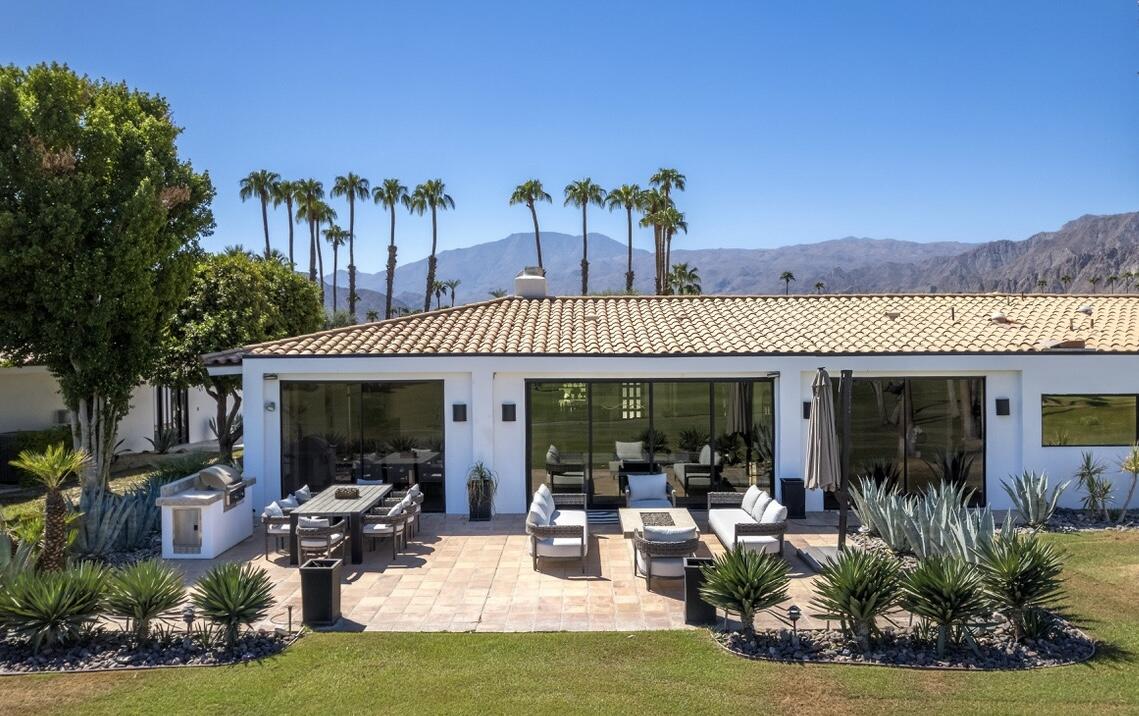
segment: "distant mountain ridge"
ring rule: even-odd
[[[1139,269],[1139,212],[1104,216],[1086,215],[1067,223],[1057,231],[1039,233],[1024,240],[980,243],[911,241],[852,237],[769,249],[683,249],[683,238],[674,243],[673,263],[688,263],[699,271],[704,293],[735,294],[784,293],[780,273],[790,270],[796,277],[790,291],[809,294],[820,280],[826,292],[923,292],[1034,291],[1043,279],[1049,291],[1062,291],[1061,276],[1072,276],[1067,291],[1091,291],[1090,277],[1100,276],[1099,290],[1105,290],[1106,277]],[[458,279],[457,304],[487,299],[493,289],[512,290],[513,278],[522,267],[536,264],[533,233],[517,233],[498,240],[438,253],[438,279]],[[580,291],[581,237],[557,232],[542,232],[542,251],[552,295],[577,295]],[[623,292],[627,249],[625,243],[601,234],[589,234],[591,292]],[[427,263],[425,259],[398,266],[393,291],[397,302],[414,308],[422,305]],[[382,312],[385,273],[357,272],[358,292]],[[649,251],[634,248],[635,288],[642,293],[652,292],[653,257]],[[345,305],[346,271],[337,279],[341,289],[340,306]]]

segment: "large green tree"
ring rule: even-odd
[[[370,194],[370,185],[368,179],[350,172],[345,175],[336,177],[331,193],[333,197],[343,196],[347,199],[349,210],[349,227],[347,236],[349,251],[348,280],[348,295],[349,313],[354,323],[356,319],[356,268],[354,260],[354,212],[356,199],[367,200]]]
[[[390,213],[390,238],[386,271],[385,319],[392,317],[392,296],[396,266],[397,248],[395,239],[396,211],[397,206],[401,204],[406,205],[409,200],[408,188],[396,178],[387,178],[373,188],[373,199],[375,203],[382,204]]]
[[[540,179],[530,179],[517,186],[510,197],[509,205],[523,204],[528,208],[531,214],[534,228],[537,256],[537,266],[544,271],[542,255],[539,224],[536,212],[536,202],[552,203],[552,197],[545,191]]]
[[[172,111],[165,99],[131,89],[124,84],[82,77],[66,67],[54,65],[0,68],[0,286],[0,349],[16,359],[44,364],[58,378],[64,402],[71,411],[74,448],[92,456],[83,471],[86,484],[98,484],[108,476],[118,423],[129,407],[130,393],[154,368],[162,331],[187,291],[199,239],[214,227],[210,203],[214,193],[209,177],[178,156],[176,140],[181,130],[171,121]]]
[[[574,181],[567,185],[564,190],[565,199],[564,205],[572,205],[582,210],[583,248],[581,266],[581,295],[588,295],[588,283],[589,273],[588,250],[587,211],[590,204],[600,207],[604,206],[606,191],[588,177],[583,179]]]
[[[405,204],[411,212],[421,215],[429,211],[431,215],[432,227],[432,239],[431,252],[428,258],[424,311],[430,311],[431,297],[435,289],[437,261],[437,211],[449,209],[454,209],[455,204],[451,196],[447,194],[444,182],[440,179],[432,179],[416,186],[414,190],[406,199]]]
[[[223,459],[231,460],[233,444],[242,436],[237,418],[241,405],[240,376],[210,376],[206,371],[201,355],[263,341],[315,331],[322,326],[324,315],[319,289],[283,261],[253,257],[239,251],[203,257],[195,267],[189,293],[164,331],[161,359],[153,377],[164,384],[176,387],[203,387],[216,403],[215,426]]]

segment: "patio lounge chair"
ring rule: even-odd
[[[312,518],[300,517],[296,531],[297,535],[299,556],[302,564],[308,556],[330,556],[338,547],[341,551],[341,557],[346,558],[348,541],[347,526],[342,518],[334,522],[326,518]]]
[[[410,485],[409,490],[391,493],[385,503],[390,505],[392,500],[401,501],[406,497],[410,498],[410,504],[408,510],[410,516],[407,525],[408,535],[413,536],[418,533],[422,511],[422,505],[424,501],[424,496],[421,489],[418,484]]]
[[[782,556],[786,530],[787,508],[752,484],[745,493],[727,492],[709,492],[707,496],[708,518],[709,526],[726,548],[730,549],[738,544],[755,551],[773,553]]]
[[[651,591],[652,577],[671,578],[684,578],[684,558],[694,555],[700,546],[699,532],[696,527],[646,526],[635,531],[633,536],[634,544],[635,575],[646,578],[646,585]]]
[[[718,481],[721,468],[721,459],[718,451],[715,457],[715,463],[713,464],[710,447],[706,445],[702,449],[697,462],[677,463],[673,465],[673,472],[676,477],[683,485],[686,495],[690,495],[693,488],[708,490]]]
[[[372,509],[372,513],[363,515],[362,535],[370,541],[371,551],[375,550],[377,540],[387,538],[392,539],[392,559],[396,558],[400,549],[406,546],[407,525],[412,516],[408,508],[412,503],[409,497],[405,497],[394,504]]]
[[[626,500],[626,507],[635,508],[668,508],[675,507],[675,491],[672,485],[668,483],[667,476],[663,473],[651,473],[649,474],[629,474],[624,492]]]
[[[575,492],[585,492],[585,473],[583,461],[566,461],[556,446],[551,444],[547,450],[545,467],[547,475],[547,480],[552,490],[556,491],[560,489]]]
[[[585,510],[586,494],[552,493],[547,486],[541,485],[535,493],[526,520],[526,531],[529,536],[529,550],[534,570],[537,571],[539,559],[580,559],[583,574],[589,541],[588,517]],[[572,506],[578,509],[561,509]]]
[[[264,527],[265,543],[265,559],[269,560],[270,546],[270,540],[275,540],[275,550],[279,553],[284,551],[291,536],[291,519],[288,513],[297,506],[295,502],[275,501],[267,505],[261,516],[261,521]]]

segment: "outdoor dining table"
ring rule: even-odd
[[[348,522],[351,564],[360,564],[363,560],[363,515],[382,501],[394,489],[391,484],[356,486],[358,497],[343,499],[337,498],[335,494],[338,488],[332,487],[325,489],[291,512],[291,531],[289,565],[299,564],[299,549],[297,528],[300,517],[315,518],[346,518]]]

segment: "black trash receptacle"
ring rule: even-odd
[[[805,518],[805,484],[802,479],[794,478],[780,478],[780,490],[781,502],[788,509],[788,518],[800,519]]]
[[[716,608],[703,600],[698,592],[704,581],[701,567],[713,564],[714,560],[710,558],[698,557],[686,557],[684,561],[684,579],[685,621],[689,624],[714,624],[717,617]]]
[[[341,616],[341,581],[342,559],[311,559],[300,566],[302,600],[302,621],[307,626],[328,626],[338,621]]]

